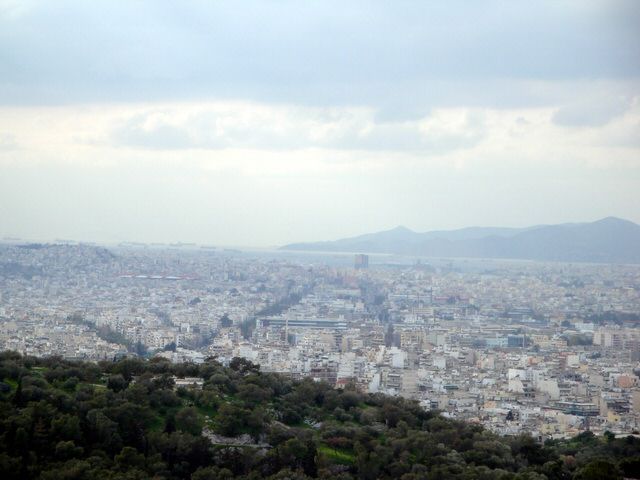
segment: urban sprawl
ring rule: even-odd
[[[114,360],[128,355],[161,356],[173,362],[203,362],[213,358],[226,365],[235,357],[246,358],[264,370],[297,378],[308,377],[336,386],[417,399],[425,409],[436,409],[450,417],[478,423],[501,434],[531,433],[540,440],[573,436],[586,430],[627,434],[640,430],[640,266],[548,263],[480,260],[401,260],[383,256],[345,255],[310,256],[244,252],[187,245],[122,245],[112,248],[80,244],[0,244],[0,350],[14,350],[23,354],[87,360]]]

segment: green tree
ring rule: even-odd
[[[231,404],[225,404],[220,407],[216,420],[216,431],[222,435],[231,436],[235,436],[240,433],[244,425],[243,418],[244,410]]]
[[[574,477],[575,480],[622,480],[622,473],[618,467],[613,463],[607,460],[601,459],[597,460],[594,460],[578,470]]]
[[[68,460],[68,459],[81,457],[83,452],[83,447],[77,447],[73,441],[61,441],[56,444],[55,449],[55,454],[56,458],[63,460]]]
[[[126,389],[127,387],[127,382],[121,373],[120,374],[112,375],[108,377],[107,384],[107,388],[117,393]]]
[[[209,466],[207,467],[201,467],[196,470],[191,476],[191,480],[231,480],[233,477],[233,472],[225,468],[220,468],[217,466]]]
[[[197,409],[193,407],[188,407],[180,410],[175,416],[175,423],[177,430],[194,435],[200,435],[203,427],[203,421]]]

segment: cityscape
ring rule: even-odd
[[[418,0],[242,0],[134,0],[0,0],[0,480],[640,480],[640,0]]]
[[[57,356],[77,360],[112,360],[130,356],[163,357],[173,362],[202,362],[211,357],[227,366],[237,356],[260,365],[261,370],[299,379],[310,377],[339,389],[349,387],[364,393],[381,393],[417,400],[424,409],[441,411],[447,417],[476,423],[505,436],[528,432],[539,440],[568,438],[585,431],[626,434],[640,429],[640,267],[635,265],[576,264],[474,259],[409,260],[380,255],[287,256],[277,252],[248,252],[191,245],[163,246],[123,245],[112,247],[76,244],[5,244],[0,249],[0,350],[14,350],[24,355]]]

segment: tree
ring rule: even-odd
[[[248,428],[251,432],[255,439],[259,434],[263,433],[268,422],[268,416],[265,411],[261,408],[257,408],[248,415],[246,422]]]
[[[381,395],[364,395],[348,390],[338,392],[325,383],[309,380],[297,381],[261,372],[250,362],[240,359],[233,362],[233,370],[210,361],[205,365],[160,363],[152,361],[101,362],[94,368],[56,358],[4,357],[0,352],[0,371],[17,376],[4,378],[20,382],[10,392],[0,394],[0,470],[3,479],[49,480],[102,478],[117,480],[142,480],[148,478],[182,478],[195,480],[331,478],[335,480],[376,479],[420,480],[438,478],[521,480],[613,479],[640,477],[640,441],[631,435],[621,439],[608,432],[600,438],[587,431],[570,440],[553,440],[541,445],[528,435],[502,437],[479,426],[449,419],[422,410],[416,402]],[[262,454],[250,447],[212,446],[209,439],[199,435],[204,418],[202,408],[214,414],[215,431],[230,436],[248,432],[258,439],[266,433],[271,449]],[[206,379],[203,391],[185,391],[180,399],[173,391],[172,376],[202,376]],[[94,378],[108,377],[109,390],[85,384],[89,374]],[[61,391],[66,380],[81,379],[74,392]],[[310,429],[300,423],[308,417],[321,422],[319,429]],[[21,400],[15,403],[17,386],[21,386]],[[137,377],[127,388],[127,378]]]
[[[236,406],[229,404],[225,404],[220,407],[216,420],[216,431],[223,435],[230,436],[235,436],[239,434],[244,424],[242,415],[244,411]]]
[[[351,441],[344,437],[340,436],[336,437],[330,437],[325,440],[326,442],[334,451],[336,454],[338,449],[343,449],[347,448],[351,446]]]
[[[139,341],[138,340],[135,344],[134,349],[135,353],[140,356],[143,356],[147,354],[147,350],[146,346]]]
[[[194,435],[200,435],[202,431],[203,422],[196,408],[192,407],[188,407],[179,411],[175,416],[176,429]]]
[[[600,459],[592,461],[580,469],[578,471],[574,477],[575,480],[619,480],[623,479],[621,470],[614,464],[607,460]]]
[[[22,463],[20,458],[12,457],[3,452],[4,453],[0,453],[0,471],[3,475],[3,479],[10,480],[17,480],[21,478],[21,465]]]
[[[250,373],[258,373],[260,369],[259,365],[255,364],[248,360],[242,357],[234,357],[231,361],[229,367],[233,370],[243,375],[246,375]]]
[[[127,387],[127,383],[125,379],[120,373],[116,375],[112,375],[108,377],[107,384],[107,388],[117,393],[126,389]]]
[[[140,359],[129,358],[125,358],[114,365],[113,372],[122,374],[127,382],[131,381],[134,375],[139,375],[144,373],[146,363]]]
[[[176,422],[175,415],[173,414],[169,414],[166,419],[164,430],[164,432],[170,434],[176,431]]]
[[[221,328],[228,328],[233,326],[233,322],[229,317],[227,313],[226,313],[220,318],[219,322]]]
[[[57,416],[51,420],[51,427],[53,436],[62,440],[72,440],[77,442],[81,441],[82,435],[80,424],[80,419],[76,416],[64,414],[64,415]]]
[[[23,380],[21,375],[18,381],[17,387],[12,399],[14,405],[18,407],[23,407],[25,404],[25,400],[23,394],[23,384],[22,386]]]
[[[254,384],[244,384],[239,386],[237,395],[240,400],[244,402],[245,406],[250,407],[254,407],[269,400],[272,396],[272,392],[268,390],[262,388]]]
[[[394,328],[392,323],[389,323],[389,325],[385,334],[384,340],[385,344],[386,347],[390,347],[393,345],[394,341]]]
[[[122,449],[120,453],[114,457],[115,463],[119,466],[121,470],[126,471],[132,468],[143,468],[145,464],[145,459],[144,455],[138,453],[136,449],[131,447],[126,446]]]
[[[225,468],[220,468],[217,466],[210,466],[208,467],[201,467],[196,470],[191,476],[191,480],[231,480],[233,477],[233,472]]]
[[[268,480],[311,480],[311,478],[303,473],[302,471],[298,470],[294,471],[289,468],[284,468],[277,473],[268,477]]]
[[[67,460],[75,457],[79,457],[82,455],[83,451],[82,447],[77,447],[73,441],[61,441],[56,444],[55,451],[55,456],[62,460]]]
[[[356,392],[352,391],[346,391],[341,395],[341,399],[342,407],[347,411],[356,406],[360,403],[360,396]]]
[[[625,477],[634,478],[640,478],[640,456],[624,459],[620,462],[619,466],[623,473]]]
[[[122,441],[118,431],[118,424],[109,418],[99,409],[92,409],[87,414],[88,434],[89,438],[97,447],[109,452],[115,452],[122,448]]]

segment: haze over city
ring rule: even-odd
[[[0,1],[0,235],[43,241],[58,238],[91,241],[196,242],[204,244],[270,246],[302,241],[331,240],[404,225],[416,231],[482,226],[523,227],[530,225],[594,221],[611,215],[640,223],[640,3],[632,1],[444,2],[185,2],[46,2]]]

